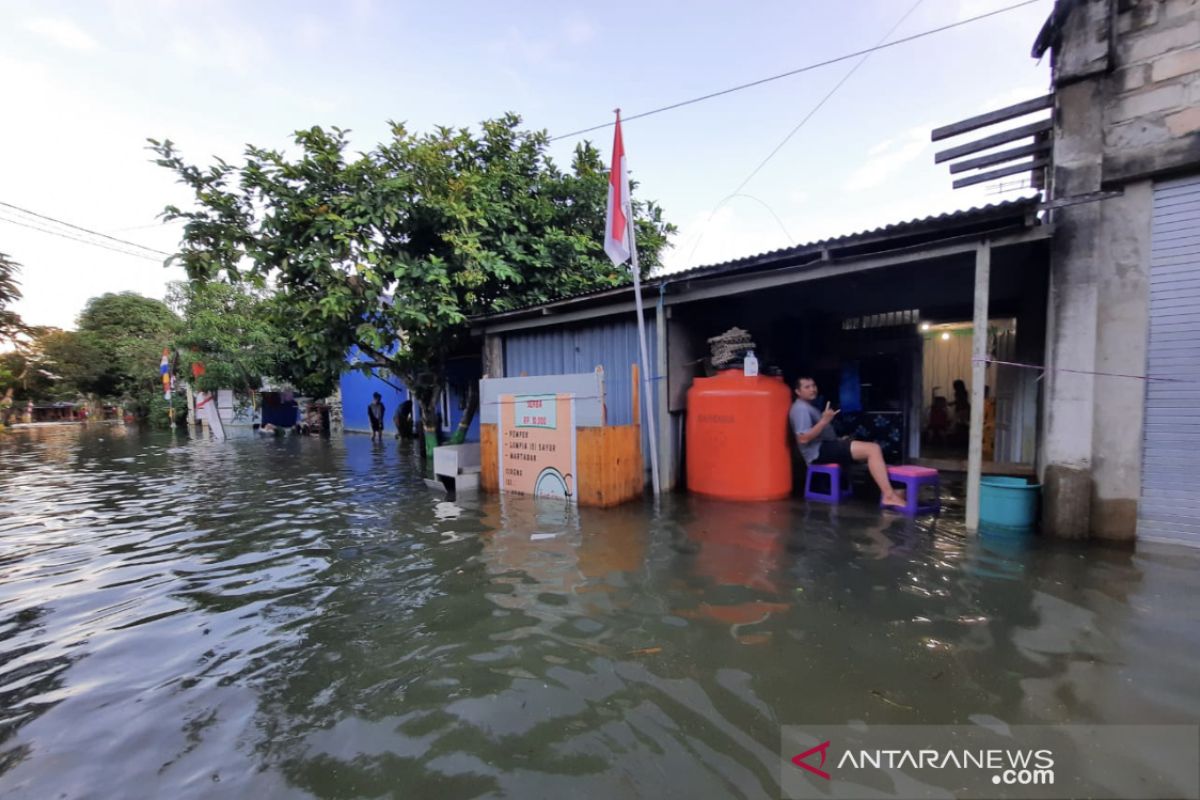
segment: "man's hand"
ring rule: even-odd
[[[830,423],[840,410],[832,409],[830,402],[827,402],[826,406],[822,414],[822,419],[826,424]]]

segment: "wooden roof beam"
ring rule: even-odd
[[[954,136],[1038,111],[1052,108],[1054,96],[1053,93],[1040,97],[980,115],[935,129],[931,132],[931,141],[940,141]]]
[[[1051,131],[1053,126],[1052,120],[1046,119],[1040,121],[995,134],[942,151],[936,154],[934,159],[935,163],[940,163],[989,149],[993,147]]]
[[[956,174],[967,171],[995,165],[1023,157],[1041,155],[1050,151],[1051,145],[1050,140],[1043,140],[1030,145],[1025,145],[1005,150],[989,155],[957,162],[950,165],[950,174]]]
[[[1040,158],[1003,168],[975,175],[970,177],[953,181],[952,188],[957,189],[985,182],[1007,176],[1034,170],[1046,166],[1049,162],[1049,158]]]

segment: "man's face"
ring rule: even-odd
[[[805,379],[800,381],[799,387],[795,391],[797,397],[806,401],[811,402],[817,398],[818,394],[818,387],[814,380]]]

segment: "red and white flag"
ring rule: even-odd
[[[615,264],[619,265],[629,260],[633,246],[632,213],[630,192],[621,129],[620,118],[618,109],[614,138],[612,164],[609,178],[608,199],[605,228],[604,250]]]

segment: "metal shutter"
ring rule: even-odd
[[[1200,547],[1200,418],[1200,176],[1155,183],[1150,266],[1149,334],[1147,375],[1173,378],[1179,382],[1146,381],[1146,393],[1141,498],[1139,506],[1138,538]]]

